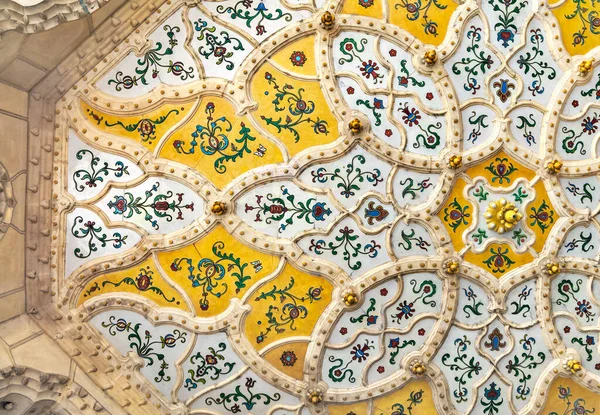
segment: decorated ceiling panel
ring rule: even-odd
[[[400,415],[413,414],[590,414],[599,409],[600,384],[598,247],[600,76],[594,47],[600,44],[598,4],[579,0],[550,3],[526,1],[263,0],[188,1],[170,0],[162,4],[61,98],[56,108],[53,252],[53,299],[72,321],[91,327],[106,347],[120,355],[119,369],[158,395],[163,413]]]

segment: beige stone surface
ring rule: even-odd
[[[21,59],[17,58],[6,67],[0,74],[0,79],[12,85],[27,91],[37,84],[46,74],[47,72]]]
[[[2,72],[6,66],[8,66],[18,55],[22,49],[22,45],[25,41],[28,35],[20,33],[14,31],[10,31],[2,35],[2,41],[0,41],[0,72]]]
[[[70,372],[71,363],[70,359],[60,348],[55,342],[46,335],[42,335],[11,350],[14,359],[17,364],[34,368],[46,373],[60,374],[68,376]],[[40,353],[41,349],[45,353]],[[52,356],[51,360],[48,356]]]
[[[14,229],[10,228],[5,235],[0,241],[0,295],[7,292],[13,291],[20,288],[24,288],[24,272],[24,236],[20,234]],[[3,303],[0,308],[4,308]]]
[[[25,225],[26,203],[26,198],[27,174],[22,174],[15,178],[12,182],[11,181],[14,197],[16,200],[16,204],[13,209],[11,223],[19,229],[24,231]]]
[[[78,45],[90,35],[89,23],[87,19],[81,19],[74,21],[65,23],[57,26],[49,30],[29,36],[23,46],[20,56],[27,61],[39,67],[49,71],[58,65]]]
[[[0,110],[6,111],[23,117],[27,117],[28,101],[28,94],[21,90],[15,88],[3,83],[0,83]]]
[[[0,113],[0,160],[11,176],[27,167],[27,122],[23,120]]]
[[[8,346],[12,347],[18,343],[22,342],[24,340],[41,332],[41,329],[29,314],[23,314],[19,316],[0,324],[0,337]]]
[[[2,304],[2,307],[0,307],[0,322],[3,322],[24,313],[25,311],[25,291],[21,290],[10,294],[5,296],[0,297],[0,304]]]
[[[91,18],[93,29],[95,29],[101,24],[120,7],[125,3],[125,0],[111,0],[108,4],[103,7],[92,14]]]

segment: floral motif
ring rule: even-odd
[[[391,316],[391,320],[395,323],[400,323],[403,319],[408,320],[413,316],[416,311],[416,304],[421,303],[432,308],[436,306],[436,301],[431,298],[437,293],[437,285],[431,280],[423,280],[420,284],[414,279],[409,282],[412,287],[412,298],[403,300],[398,303],[396,310]]]
[[[492,7],[493,11],[498,13],[498,23],[494,24],[494,29],[497,33],[497,41],[502,43],[502,46],[506,48],[509,46],[509,42],[514,42],[515,33],[519,30],[515,22],[516,17],[527,5],[529,1],[507,0],[488,0],[488,2]]]
[[[516,399],[526,400],[531,391],[528,382],[532,376],[528,371],[534,369],[545,361],[546,354],[542,352],[537,352],[537,361],[533,354],[533,347],[536,343],[536,339],[525,334],[519,343],[525,351],[520,354],[522,355],[515,354],[508,362],[506,366],[507,372],[517,378],[519,385],[516,390]]]
[[[483,302],[477,300],[477,295],[474,291],[470,285],[468,288],[462,288],[465,295],[466,299],[468,303],[463,306],[463,310],[467,318],[471,318],[471,314],[479,316],[483,314],[479,309],[483,304]]]
[[[402,119],[407,127],[415,127],[421,132],[418,132],[415,138],[416,140],[413,144],[413,148],[417,149],[423,146],[429,149],[435,149],[440,144],[441,140],[440,131],[442,127],[442,122],[432,123],[425,126],[421,123],[421,116],[418,110],[409,107],[408,103],[404,103],[404,106],[400,105],[401,106],[397,109],[402,112]]]
[[[134,325],[122,317],[118,319],[114,316],[110,316],[107,322],[102,322],[101,325],[106,328],[111,336],[115,336],[123,332],[127,334],[127,340],[130,341],[129,347],[137,353],[137,355],[144,359],[146,366],[154,366],[155,359],[160,363],[159,370],[154,378],[155,382],[159,383],[163,381],[168,382],[172,379],[166,372],[169,368],[169,364],[165,360],[165,355],[154,349],[159,346],[161,350],[175,347],[178,343],[182,344],[186,342],[187,333],[175,328],[171,333],[161,336],[158,340],[154,340],[153,336],[149,330],[145,330],[144,334],[140,333],[141,322]]]
[[[517,62],[519,65],[519,69],[523,70],[525,74],[527,74],[534,79],[528,87],[528,89],[533,96],[544,93],[545,89],[543,85],[544,79],[553,80],[556,76],[556,70],[545,61],[541,59],[544,54],[540,46],[545,41],[541,29],[532,29],[530,32],[530,40],[533,44],[531,52],[526,52],[525,55],[519,55]]]
[[[326,216],[331,215],[331,209],[327,208],[325,202],[316,202],[316,198],[310,198],[305,201],[300,201],[296,202],[296,196],[290,193],[287,187],[281,185],[282,197],[276,197],[270,192],[266,196],[260,195],[256,195],[256,205],[245,204],[245,212],[257,211],[254,222],[263,222],[270,224],[273,222],[280,222],[279,233],[283,232],[287,227],[294,224],[294,220],[303,220],[308,224],[313,224],[317,221],[324,221]]]
[[[413,2],[409,0],[401,0],[401,2],[394,5],[395,10],[402,9],[406,10],[406,17],[411,21],[416,21],[422,16],[423,21],[422,25],[424,29],[425,34],[434,36],[435,38],[438,34],[438,23],[430,19],[428,13],[432,5],[436,8],[440,10],[446,9],[448,7],[437,0],[417,0]]]
[[[516,128],[523,131],[523,137],[525,141],[530,147],[534,144],[536,144],[535,137],[531,129],[536,127],[537,123],[533,114],[529,114],[529,118],[520,115],[516,118],[519,120],[519,123],[514,125]]]
[[[109,123],[108,121],[104,121],[105,127],[113,127],[118,126],[128,132],[137,131],[140,135],[142,141],[151,144],[156,137],[157,130],[156,126],[165,122],[170,116],[172,114],[178,115],[180,111],[176,109],[172,109],[168,113],[153,120],[148,118],[143,118],[133,123],[125,125],[121,120],[114,123]],[[99,126],[104,117],[97,116],[92,110],[88,109],[88,112],[91,118],[95,120]],[[182,112],[185,108],[180,108]]]
[[[573,41],[572,43],[575,47],[584,45],[588,36],[586,32],[596,35],[600,34],[600,18],[597,11],[593,9],[591,11],[586,5],[586,0],[571,0],[575,4],[575,8],[572,13],[563,15],[565,18],[569,20],[577,18],[580,22],[582,27],[573,34]]]
[[[366,79],[372,79],[374,83],[381,82],[383,75],[379,73],[380,68],[378,63],[371,59],[364,59],[360,54],[364,52],[365,46],[369,41],[365,38],[360,39],[358,43],[354,38],[345,38],[340,43],[339,50],[344,56],[339,59],[338,62],[341,66],[346,63],[351,63],[356,59],[360,62],[359,70],[362,76]]]
[[[261,403],[265,406],[272,402],[276,402],[281,399],[281,395],[278,393],[269,394],[265,393],[256,393],[252,390],[256,384],[256,380],[251,377],[247,377],[244,385],[245,391],[243,391],[241,386],[236,387],[234,392],[228,393],[221,392],[218,398],[209,397],[205,399],[205,402],[208,406],[214,404],[223,406],[223,408],[232,413],[238,413],[242,412],[238,403],[241,403],[247,411],[251,411],[257,403]]]
[[[144,215],[144,220],[150,223],[153,228],[157,230],[160,228],[159,223],[159,219],[163,219],[170,223],[173,219],[173,215],[170,213],[176,214],[175,219],[179,220],[183,220],[183,210],[194,211],[194,203],[184,204],[183,199],[184,193],[177,193],[175,199],[173,192],[170,190],[165,193],[160,193],[154,194],[159,191],[160,183],[156,182],[149,190],[145,191],[144,196],[135,197],[131,192],[124,192],[124,196],[118,195],[114,195],[114,200],[108,202],[108,207],[112,209],[115,215],[123,215],[124,218],[129,219],[135,214],[140,215]]]
[[[401,234],[402,242],[398,242],[398,246],[402,248],[406,251],[410,251],[412,249],[413,245],[424,251],[428,251],[431,244],[425,240],[421,236],[415,237],[415,230],[411,228],[410,233],[403,230],[402,229]]]
[[[587,409],[586,406],[586,401],[582,398],[575,399],[572,403],[570,398],[572,397],[571,391],[569,387],[563,387],[561,384],[558,388],[558,395],[559,399],[563,401],[566,406],[563,411],[560,415],[586,415],[591,414],[595,412],[595,408]],[[552,411],[547,415],[559,415],[559,412]]]
[[[593,199],[592,192],[596,190],[596,188],[588,183],[583,183],[583,189],[570,181],[565,189],[574,196],[580,196],[580,202],[583,204],[588,199],[591,203]]]
[[[368,225],[373,225],[374,221],[380,222],[387,217],[389,213],[382,205],[378,205],[375,207],[375,201],[370,201],[366,209],[365,208],[364,216],[367,221]]]
[[[234,283],[237,294],[242,289],[246,287],[246,282],[252,278],[244,273],[248,263],[242,263],[240,258],[231,253],[224,252],[225,244],[220,241],[213,243],[212,252],[216,260],[206,257],[200,259],[195,268],[191,258],[184,257],[175,259],[170,266],[171,271],[176,272],[181,271],[183,263],[187,264],[188,278],[191,282],[193,288],[200,288],[202,292],[199,302],[202,311],[207,311],[210,305],[209,296],[213,296],[218,299],[226,293],[229,287],[227,283],[222,281],[226,275],[230,275],[235,279]],[[259,261],[252,264],[256,273],[263,269]]]
[[[372,113],[376,120],[374,124],[376,126],[381,126],[381,117],[382,115],[380,111],[381,110],[385,109],[385,107],[382,100],[377,98],[373,98],[373,102],[367,100],[359,99],[356,101],[356,105],[363,106],[372,111]]]
[[[196,130],[191,134],[192,138],[189,145],[189,149],[185,149],[185,141],[178,139],[173,141],[173,145],[178,154],[195,154],[195,149],[198,145],[197,140],[200,140],[200,150],[204,155],[211,156],[218,155],[213,164],[215,171],[220,174],[227,173],[227,167],[226,163],[234,163],[239,159],[243,158],[244,154],[253,152],[249,147],[249,143],[253,142],[257,139],[251,135],[251,129],[243,122],[240,123],[239,138],[232,139],[227,135],[233,128],[232,123],[224,116],[215,119],[216,105],[212,102],[208,102],[205,107],[205,113],[207,114],[206,125],[196,125]],[[266,147],[262,152],[263,154],[254,153],[254,155],[262,157],[266,151]]]
[[[362,242],[357,242],[360,236],[354,234],[355,231],[347,226],[339,229],[340,236],[335,236],[335,241],[327,242],[323,239],[316,240],[311,238],[311,243],[309,250],[318,255],[322,255],[325,251],[329,251],[333,255],[337,255],[341,247],[343,251],[343,258],[352,270],[359,270],[362,266],[362,262],[358,260],[354,261],[352,259],[364,254],[370,258],[375,258],[378,254],[381,247],[374,239],[363,246]]]
[[[218,344],[218,348],[208,347],[209,353],[198,352],[190,357],[189,363],[197,368],[188,370],[188,375],[185,379],[184,387],[189,391],[197,388],[199,384],[206,384],[208,378],[214,381],[218,380],[221,376],[231,373],[236,363],[226,361],[223,353],[227,348],[226,344],[222,342]]]
[[[299,88],[296,90],[294,86],[287,83],[281,87],[271,73],[265,71],[265,78],[275,91],[275,98],[272,103],[276,112],[285,111],[289,112],[284,121],[281,117],[276,120],[270,117],[261,116],[261,119],[268,125],[276,127],[278,134],[285,130],[293,134],[296,143],[300,140],[300,136],[296,128],[299,124],[307,123],[311,125],[315,134],[323,134],[327,135],[329,133],[327,121],[322,120],[318,117],[314,120],[309,116],[315,111],[315,102],[303,99],[304,88]],[[266,90],[265,95],[271,93]],[[282,105],[285,101],[287,104]]]
[[[90,163],[89,168],[76,170],[73,174],[73,181],[75,185],[75,191],[82,192],[85,190],[86,186],[90,188],[97,187],[97,182],[104,182],[103,174],[107,178],[112,173],[117,179],[125,175],[129,175],[128,167],[121,161],[117,161],[114,163],[114,167],[109,167],[109,162],[103,162],[103,166],[97,170],[96,169],[100,162],[100,157],[96,156],[92,151],[85,149],[77,151],[76,156],[77,160],[83,160],[84,157],[90,157]]]
[[[456,196],[448,207],[444,209],[444,221],[456,232],[458,227],[462,225],[468,225],[469,223],[467,219],[471,216],[467,211],[470,207],[467,205],[463,206],[458,202]]]
[[[285,13],[279,8],[275,8],[273,12],[269,10],[262,0],[253,9],[252,6],[254,0],[239,0],[234,6],[226,7],[219,5],[216,10],[220,14],[229,14],[229,17],[233,20],[238,19],[244,21],[247,28],[250,29],[253,25],[258,36],[268,33],[264,24],[265,20],[270,21],[276,21],[282,19],[287,22],[292,21],[292,15],[289,13]]]
[[[515,89],[516,85],[512,82],[507,79],[501,79],[498,81],[494,82],[492,86],[496,89],[496,94],[499,98],[502,103],[505,103],[512,94],[511,90]]]
[[[481,130],[489,127],[489,124],[486,124],[485,121],[488,116],[487,114],[478,114],[473,110],[471,115],[468,119],[469,124],[473,127],[466,140],[474,144],[481,135],[482,134]]]
[[[425,81],[418,81],[409,71],[406,66],[407,62],[407,59],[401,59],[400,64],[399,72],[402,75],[397,76],[398,86],[408,89],[410,84],[411,87],[421,87],[421,88],[425,86]]]
[[[496,250],[492,247],[489,252],[492,253],[490,257],[484,261],[488,268],[492,270],[493,273],[503,273],[513,265],[516,263],[508,256],[509,248],[503,249],[499,246]]]
[[[328,377],[334,382],[341,382],[348,377],[348,381],[353,384],[356,380],[353,370],[349,366],[354,362],[360,363],[368,359],[370,355],[370,350],[374,350],[373,341],[366,339],[363,344],[359,343],[354,346],[350,352],[351,358],[346,362],[341,358],[337,358],[333,355],[329,356],[328,361],[333,364],[328,371]]]
[[[303,67],[307,59],[305,53],[302,51],[294,51],[290,57],[290,60],[293,66]]]
[[[564,247],[567,248],[567,252],[570,252],[576,249],[580,248],[582,252],[587,252],[594,249],[594,245],[590,243],[592,238],[592,233],[590,232],[586,237],[583,231],[579,234],[579,238],[574,238],[570,241],[565,244]]]
[[[483,415],[490,415],[499,414],[499,408],[503,403],[503,399],[498,400],[501,395],[501,388],[497,388],[495,383],[493,382],[488,385],[484,390],[484,396],[480,400],[480,402],[483,407]]]
[[[504,340],[503,342],[504,336],[496,326],[489,335],[487,335],[488,341],[484,341],[484,346],[491,351],[499,351],[505,347],[507,343]]]
[[[485,167],[493,176],[491,180],[493,184],[498,180],[498,184],[503,184],[505,180],[507,183],[511,183],[510,175],[519,170],[519,169],[513,166],[512,162],[508,162],[508,158],[497,158],[489,164],[491,165]]]
[[[182,30],[177,26],[164,25],[163,29],[166,33],[168,38],[169,47],[163,50],[163,44],[160,42],[156,42],[156,46],[152,48],[136,61],[138,65],[135,69],[135,76],[125,75],[122,71],[118,71],[115,75],[113,79],[108,80],[108,85],[115,84],[115,90],[120,92],[123,88],[130,89],[138,85],[138,81],[145,85],[149,85],[146,77],[150,70],[152,78],[157,78],[161,68],[166,68],[167,72],[183,80],[190,78],[194,78],[194,67],[185,68],[183,63],[179,61],[174,62],[171,60],[166,64],[162,62],[162,58],[174,55],[176,46],[178,46],[179,42],[175,35]]]
[[[358,183],[363,183],[366,179],[368,183],[372,183],[374,187],[383,181],[380,169],[374,168],[371,170],[365,171],[357,164],[364,165],[366,161],[365,157],[359,154],[354,156],[351,161],[345,168],[345,178],[342,174],[342,169],[338,167],[333,170],[333,172],[329,172],[325,166],[311,171],[312,182],[327,183],[328,181],[337,182],[337,187],[343,190],[339,193],[347,199],[356,195],[356,192],[362,190]]]
[[[275,300],[278,298],[283,305],[280,307],[270,304],[268,310],[265,315],[268,326],[260,332],[256,339],[256,343],[261,344],[273,330],[277,334],[283,333],[288,329],[292,331],[296,330],[296,320],[306,318],[309,312],[308,308],[302,304],[306,302],[310,303],[321,300],[321,296],[323,292],[323,287],[310,287],[304,295],[300,297],[290,292],[293,288],[296,280],[290,276],[290,281],[288,285],[282,288],[278,288],[274,285],[270,291],[263,292],[254,299],[258,301],[270,299]],[[262,325],[261,320],[257,324]]]
[[[130,277],[125,277],[118,282],[114,282],[107,280],[102,282],[102,287],[109,285],[116,287],[118,287],[123,284],[134,286],[138,291],[143,292],[149,291],[158,295],[168,302],[174,302],[175,298],[167,298],[159,287],[155,287],[153,284],[153,277],[154,273],[148,265],[147,267],[139,269],[137,277],[134,278]]]
[[[280,358],[281,363],[282,362],[283,366],[294,366],[297,360],[297,358],[294,352],[292,351],[284,351]]]
[[[390,353],[389,363],[392,365],[396,365],[396,357],[400,354],[400,350],[408,346],[416,346],[416,340],[402,340],[402,344],[400,341],[400,337],[390,339],[388,346],[388,349],[394,349]]]
[[[415,180],[409,177],[408,177],[401,181],[400,180],[400,185],[405,186],[401,193],[402,197],[410,196],[413,200],[417,197],[417,192],[423,193],[427,189],[433,186],[433,183],[430,182],[431,179],[428,177],[415,184]]]
[[[544,233],[550,226],[554,221],[554,212],[546,202],[544,199],[539,207],[531,207],[532,213],[528,216],[532,220],[530,223],[531,226],[536,226]]]
[[[108,238],[106,233],[101,233],[104,229],[100,226],[96,226],[95,221],[88,221],[84,223],[84,220],[82,216],[77,216],[74,220],[71,230],[71,234],[76,238],[81,239],[88,239],[87,244],[87,252],[85,252],[79,247],[75,248],[73,253],[77,258],[84,259],[89,257],[94,252],[98,250],[97,242],[99,242],[101,247],[106,247],[107,243],[112,242],[113,248],[118,249],[126,244],[127,235],[123,236],[118,232],[113,233],[112,238]]]
[[[221,31],[218,36],[213,35],[217,29],[215,26],[209,26],[207,21],[199,19],[193,24],[198,35],[196,39],[204,43],[198,49],[199,54],[207,59],[214,58],[216,66],[226,63],[225,68],[228,70],[233,70],[235,66],[234,62],[230,58],[234,56],[235,51],[243,51],[245,50],[241,41],[237,38],[232,36],[226,31]],[[228,50],[228,46],[231,46],[231,50]]]
[[[484,51],[480,49],[482,41],[482,28],[474,26],[473,25],[467,33],[467,37],[470,41],[470,45],[465,49],[469,56],[461,58],[459,62],[454,63],[452,67],[452,72],[456,75],[460,75],[463,70],[466,74],[465,82],[463,85],[464,89],[475,95],[481,87],[476,78],[480,73],[485,74],[487,70],[491,69],[493,62],[491,54],[486,55]]]
[[[456,347],[454,358],[451,353],[445,353],[442,357],[442,363],[452,371],[458,372],[454,380],[459,384],[453,392],[453,394],[457,403],[466,402],[469,391],[465,386],[467,385],[467,379],[472,379],[474,375],[479,375],[482,368],[480,364],[473,355],[471,358],[466,352],[471,343],[472,342],[465,336],[455,339],[454,344]]]

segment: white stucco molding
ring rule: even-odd
[[[92,13],[109,2],[111,0],[44,0],[35,5],[25,6],[21,4],[18,0],[0,0],[0,40],[3,33],[10,30],[14,30],[24,33],[35,33],[52,28],[63,22],[76,20]]]

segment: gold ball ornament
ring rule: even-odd
[[[498,233],[503,234],[504,232],[512,230],[515,226],[523,217],[514,204],[501,197],[498,201],[494,201],[489,204],[484,214],[485,219],[489,229]]]
[[[459,272],[460,266],[459,262],[455,260],[451,260],[447,262],[444,264],[446,273],[451,274],[456,274]]]
[[[415,362],[411,367],[411,372],[416,375],[421,376],[425,374],[427,370],[426,366],[423,363],[419,362]]]
[[[330,29],[334,26],[335,22],[335,17],[331,12],[327,11],[322,14],[321,18],[321,22],[324,28],[326,29]]]
[[[448,164],[450,168],[457,169],[461,167],[462,165],[462,156],[454,155],[449,158]]]
[[[547,171],[553,174],[559,173],[562,168],[563,164],[560,160],[555,159],[551,161],[546,165],[546,167]]]
[[[434,65],[437,61],[437,51],[432,49],[425,52],[423,58],[424,63],[428,66],[430,66]]]
[[[358,298],[357,294],[353,293],[354,292],[349,292],[344,295],[343,300],[346,305],[346,306],[350,307],[356,305],[358,302]]]
[[[363,126],[361,121],[357,118],[355,118],[349,122],[348,127],[352,133],[356,134],[360,132],[362,130]]]
[[[545,269],[545,273],[550,276],[552,276],[558,274],[560,271],[560,266],[558,263],[554,262],[550,262],[546,264]]]
[[[308,399],[311,404],[315,405],[321,403],[323,399],[322,393],[320,391],[316,390],[309,393],[308,394]]]
[[[593,70],[593,59],[589,60],[585,60],[580,63],[578,67],[578,69],[579,73],[583,76],[588,74],[589,73]]]
[[[583,368],[581,364],[578,360],[572,359],[571,359],[567,361],[565,365],[565,368],[569,370],[573,373],[579,372]]]
[[[227,205],[223,202],[216,201],[218,202],[214,202],[213,206],[211,208],[211,212],[214,214],[218,215],[222,215],[226,213],[227,211]]]

